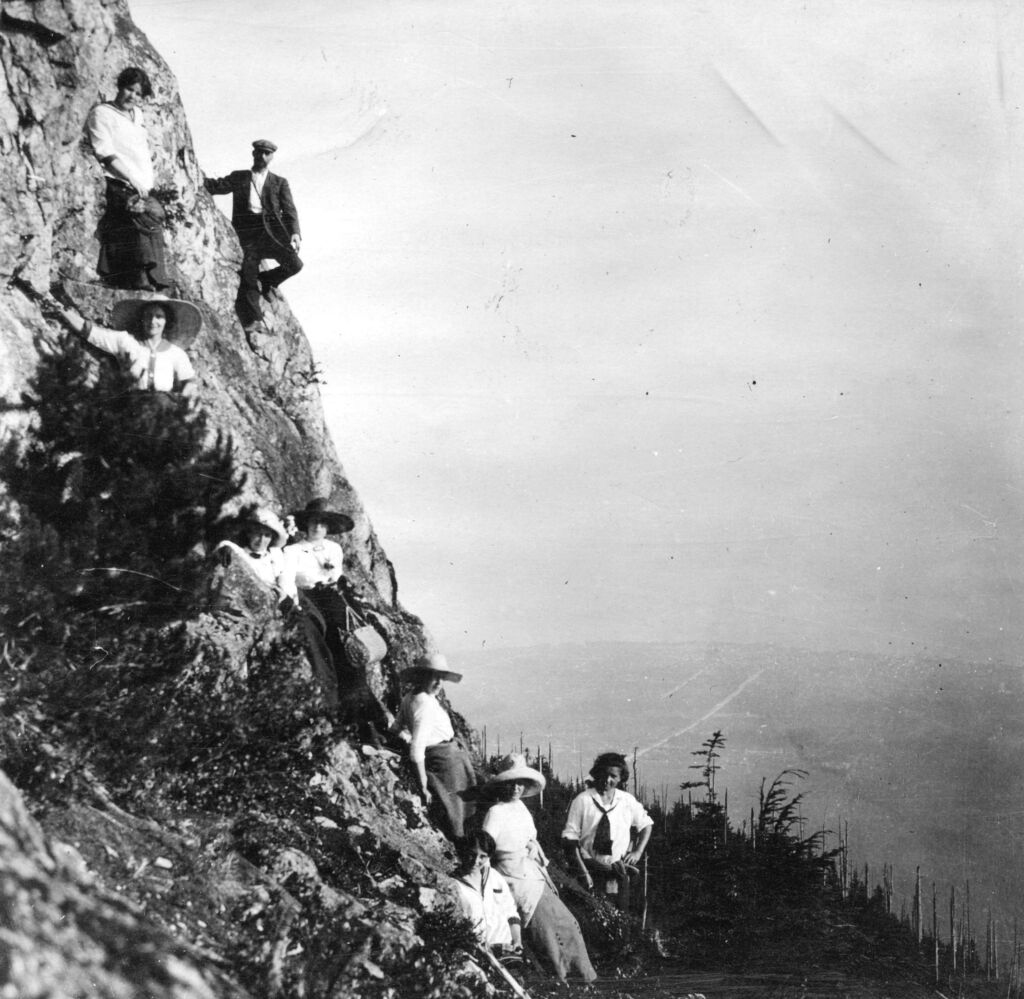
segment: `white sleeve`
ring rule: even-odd
[[[134,361],[144,349],[130,333],[108,329],[94,324],[91,329],[87,338],[87,342],[105,352],[118,356],[125,356]]]
[[[93,107],[87,118],[87,133],[95,156],[101,162],[117,154],[108,110],[101,104]]]
[[[521,922],[519,911],[507,882],[499,871],[491,867],[489,878],[497,879],[495,887],[502,890],[493,892],[502,917],[509,922]]]
[[[196,372],[187,354],[180,348],[176,348],[174,363],[174,374],[176,383],[183,383],[191,380],[196,377]]]
[[[427,743],[429,720],[429,703],[430,695],[422,694],[414,697],[409,706],[409,726],[411,731],[410,758],[413,763],[424,762]]]
[[[647,828],[653,826],[654,822],[640,801],[634,797],[631,802],[631,827],[639,831]]]
[[[277,584],[281,592],[282,599],[289,597],[297,602],[298,598],[294,572],[290,560],[286,558],[283,552],[278,548],[278,558],[279,570],[277,578]]]
[[[563,839],[578,841],[582,839],[582,826],[584,795],[580,794],[575,797],[571,803],[568,812],[566,822],[561,835]]]

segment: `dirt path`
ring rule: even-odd
[[[811,972],[807,976],[774,974],[724,974],[689,972],[670,973],[629,979],[599,979],[592,987],[594,992],[586,992],[578,982],[572,985],[569,995],[575,997],[595,995],[604,999],[679,999],[691,995],[702,995],[709,999],[938,999],[939,993],[911,981],[880,981],[852,978],[840,972]],[[537,980],[525,983],[534,999],[552,994]]]

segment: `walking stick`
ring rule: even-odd
[[[643,857],[643,873],[642,886],[643,904],[641,916],[641,932],[645,931],[648,911],[648,857],[646,852]]]
[[[486,946],[480,945],[477,948],[477,952],[483,956],[485,960],[505,981],[510,987],[515,995],[520,999],[531,999],[530,995],[501,963]]]

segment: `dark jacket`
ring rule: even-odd
[[[262,215],[264,228],[271,239],[283,246],[289,246],[291,236],[300,234],[298,217],[287,180],[272,173],[268,172],[261,194],[263,209]],[[205,189],[213,195],[232,194],[232,223],[238,231],[240,219],[252,217],[249,211],[249,196],[252,174],[250,169],[234,171],[224,178],[204,178]]]

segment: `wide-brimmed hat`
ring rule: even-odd
[[[462,674],[449,670],[446,658],[443,654],[433,653],[421,657],[411,666],[402,671],[401,676],[406,681],[412,681],[426,674],[437,675],[442,681],[456,683],[461,682]]]
[[[241,514],[236,522],[240,529],[258,527],[270,531],[273,535],[270,547],[283,547],[288,538],[287,532],[281,520],[269,508],[256,508]]]
[[[537,770],[527,766],[524,755],[519,754],[510,754],[497,763],[498,772],[487,779],[487,787],[508,782],[523,782],[528,785],[521,797],[530,797],[538,794],[546,787],[546,778]]]
[[[171,314],[170,328],[165,331],[164,338],[184,349],[194,342],[202,326],[202,317],[196,306],[187,301],[155,295],[148,298],[134,298],[122,299],[114,304],[111,317],[111,326],[116,329],[137,333],[140,328],[141,317],[143,309],[152,304],[159,304]]]
[[[353,530],[354,522],[351,517],[346,514],[329,509],[330,501],[325,498],[313,498],[303,510],[294,512],[291,515],[299,529],[305,531],[309,520],[311,517],[327,523],[329,533],[343,533]]]

